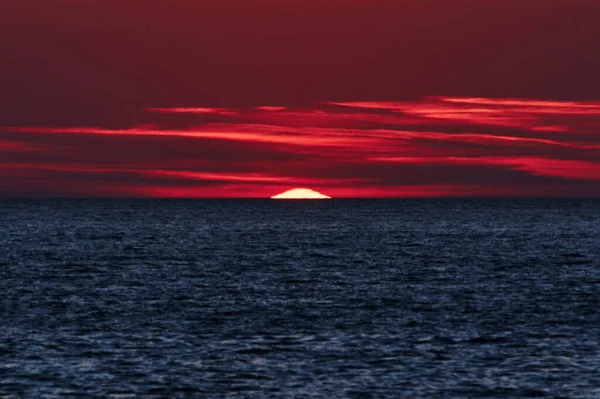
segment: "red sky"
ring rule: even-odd
[[[5,0],[0,3],[0,196],[104,196],[267,197],[294,187],[310,187],[335,197],[474,196],[600,196],[600,5],[597,0],[285,0]]]

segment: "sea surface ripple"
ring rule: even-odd
[[[56,200],[0,200],[0,398],[185,398],[194,397],[503,398],[511,397],[600,398],[600,200],[344,200],[318,201],[226,200]]]

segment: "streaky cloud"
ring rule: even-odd
[[[338,197],[372,196],[539,195],[600,195],[600,102],[556,101],[529,99],[428,97],[411,101],[316,102],[302,106],[271,105],[236,108],[199,107],[149,108],[144,123],[119,129],[89,126],[0,126],[0,195],[57,195],[210,196],[268,196],[281,191],[282,186],[311,187]],[[179,117],[185,124],[174,127]]]

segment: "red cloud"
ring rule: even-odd
[[[198,196],[238,196],[265,197],[295,186],[307,186],[334,196],[545,195],[600,195],[600,103],[504,99],[431,97],[421,101],[317,103],[307,107],[199,108],[152,108],[148,114],[150,123],[129,128],[113,129],[94,127],[0,127],[0,195]],[[186,119],[186,124],[176,128],[151,119],[160,115]]]

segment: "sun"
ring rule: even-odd
[[[310,189],[304,188],[296,188],[284,192],[280,194],[270,197],[273,199],[331,199],[331,197]]]

